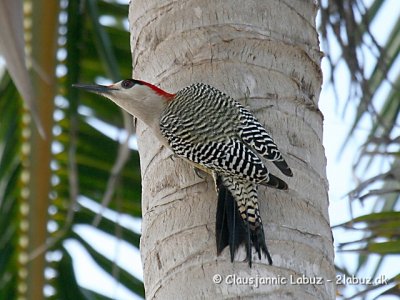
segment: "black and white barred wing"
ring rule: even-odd
[[[287,164],[278,148],[274,141],[270,135],[266,130],[258,121],[248,110],[243,107],[240,107],[240,124],[238,134],[243,141],[245,143],[253,149],[264,158],[272,162],[279,168],[281,172],[287,176],[294,176],[291,170]]]
[[[173,120],[169,117],[167,123],[162,121],[160,124],[161,132],[167,139],[171,148],[177,155],[219,174],[235,178],[239,180],[265,184],[280,189],[287,189],[287,184],[280,179],[269,173],[266,167],[258,156],[246,145],[238,139],[228,138],[223,141],[205,141],[201,143],[191,142],[187,135],[187,131],[182,124],[176,124],[180,122],[179,117]]]

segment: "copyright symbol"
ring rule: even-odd
[[[222,281],[222,276],[219,274],[215,274],[213,277],[213,282],[216,284],[220,284]]]

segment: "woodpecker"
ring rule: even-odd
[[[284,175],[291,177],[293,174],[271,136],[251,112],[234,99],[214,87],[201,83],[195,83],[173,94],[165,91],[152,84],[139,80],[127,79],[107,86],[97,85],[75,84],[75,87],[107,97],[130,114],[140,119],[150,127],[163,145],[169,148],[178,156],[190,162],[200,169],[212,175],[214,179],[217,193],[216,236],[217,256],[229,245],[231,263],[240,245],[244,244],[248,263],[252,267],[252,248],[254,247],[260,260],[262,252],[267,258],[270,265],[272,263],[271,256],[266,245],[264,231],[259,209],[257,189],[260,184],[282,190],[288,189],[288,185],[282,180],[269,172],[263,160],[271,160]]]

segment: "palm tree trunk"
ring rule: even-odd
[[[260,0],[246,1],[208,1],[202,0],[180,1],[136,0],[131,2],[130,15],[131,46],[133,54],[133,77],[157,84],[172,92],[195,82],[209,83],[248,106],[272,134],[294,172],[294,177],[288,181],[289,192],[260,188],[261,209],[267,241],[275,265],[269,266],[266,260],[255,260],[252,270],[244,260],[244,250],[237,255],[234,264],[230,262],[228,250],[217,258],[214,233],[217,198],[211,177],[199,178],[188,164],[177,158],[159,144],[149,129],[139,122],[137,130],[143,186],[142,199],[143,218],[141,248],[144,271],[144,281],[147,299],[190,299],[198,297],[209,299],[242,296],[277,299],[335,299],[332,235],[329,223],[326,169],[326,161],[322,144],[322,115],[317,106],[322,78],[320,67],[321,56],[315,24],[317,8],[313,1],[299,1],[285,2]],[[290,284],[298,278],[322,278],[322,282],[300,285]],[[221,274],[222,284],[213,283],[214,274]],[[238,284],[252,277],[252,284]],[[271,166],[272,173],[278,172]],[[262,283],[269,278],[269,284]]]
[[[46,138],[40,137],[38,131],[32,127],[35,125],[31,123],[32,133],[29,142],[29,156],[23,158],[23,165],[29,175],[28,194],[28,229],[25,237],[29,242],[27,246],[28,255],[27,268],[27,275],[20,277],[19,290],[21,299],[45,299],[44,290],[46,283],[44,272],[46,265],[45,253],[42,248],[45,247],[48,234],[47,230],[49,199],[51,188],[51,179],[52,173],[50,168],[52,139],[54,100],[56,88],[55,82],[48,82],[47,78],[55,78],[55,71],[57,63],[55,59],[57,46],[54,42],[54,38],[57,34],[59,5],[58,1],[35,1],[32,17],[32,30],[31,55],[34,62],[47,77],[43,78],[36,68],[32,75],[34,90],[34,97],[39,104],[37,108]],[[21,237],[26,234],[21,228]]]

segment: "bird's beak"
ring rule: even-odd
[[[79,84],[73,84],[72,86],[76,88],[78,88],[94,93],[102,95],[107,95],[111,93],[111,91],[115,90],[117,89],[113,88],[113,85],[108,86],[98,85]]]

